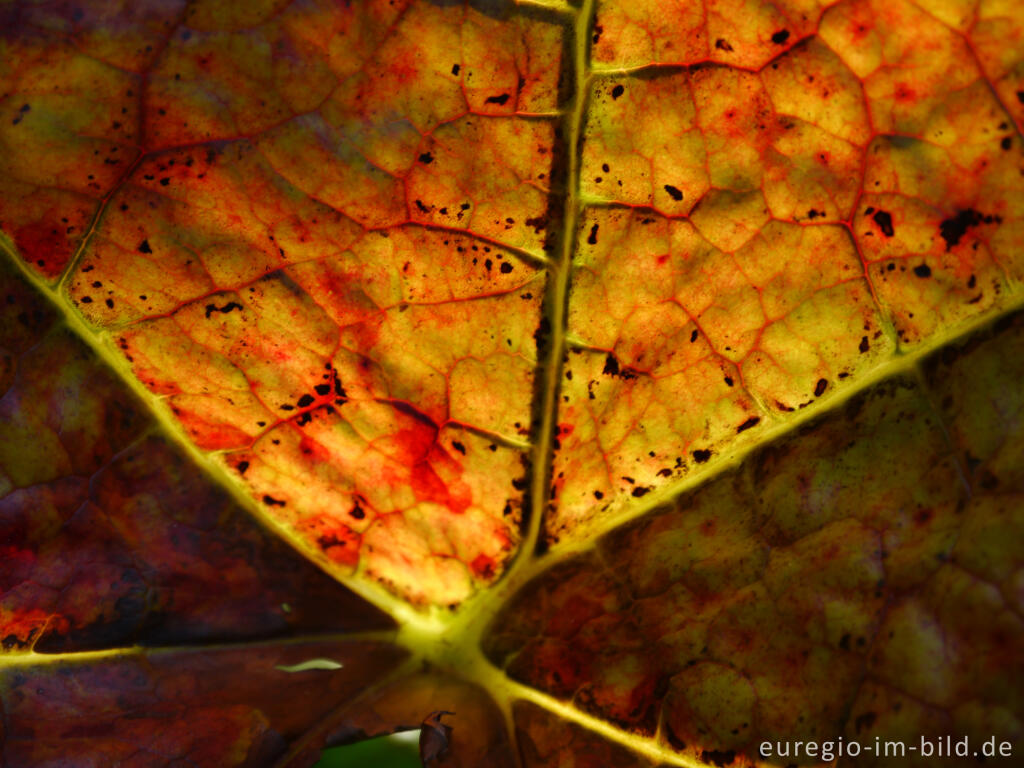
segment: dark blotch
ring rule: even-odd
[[[930,277],[932,273],[930,267],[926,264],[922,264],[913,268],[913,271],[916,276],[920,278],[926,278]]]
[[[147,240],[143,240],[137,248],[138,252],[146,254],[151,254],[152,250]]]
[[[827,389],[828,383],[826,379],[823,378],[818,380],[815,387],[814,393],[816,397],[820,397]]]
[[[599,227],[599,225],[595,223],[591,229],[587,240],[588,244],[592,245],[597,244],[597,234]]]
[[[712,454],[711,450],[703,449],[699,449],[692,452],[693,458],[698,463],[703,463],[707,462],[710,458]]]
[[[760,421],[760,417],[750,417],[737,428],[737,433],[740,433],[749,429],[757,425]]]
[[[617,99],[624,94],[624,86],[620,84],[616,84],[612,89],[611,94],[613,99]]]
[[[301,396],[297,402],[298,407],[303,408],[313,404],[315,398],[308,394],[304,394],[306,395]]]
[[[881,210],[874,211],[872,218],[886,237],[892,237],[894,234],[894,230],[891,216],[888,212]]]
[[[218,307],[213,304],[207,304],[205,308],[205,316],[208,320],[214,312],[219,312],[225,314],[229,313],[234,310],[243,310],[244,308],[241,304],[232,301],[222,307]]]
[[[606,375],[617,376],[620,372],[620,368],[617,360],[614,355],[608,354],[604,365],[603,372]]]
[[[278,506],[283,507],[287,504],[285,501],[276,499],[268,495],[263,495],[263,503],[269,506]]]
[[[433,158],[430,152],[425,152],[420,155],[418,159],[421,163],[425,164],[429,164],[433,162]]]
[[[786,43],[790,36],[790,31],[784,29],[774,33],[771,38],[772,42],[778,45],[782,45]]]
[[[958,244],[966,232],[968,228],[975,226],[982,221],[983,216],[973,209],[968,209],[959,212],[956,216],[945,220],[940,224],[940,234],[945,241],[947,251]]]
[[[675,187],[671,185],[664,185],[665,190],[674,200],[679,201],[683,200],[683,195],[682,191]]]
[[[485,100],[485,104],[492,104],[504,105],[508,102],[510,98],[510,94],[506,93],[500,94],[502,95],[489,97]]]

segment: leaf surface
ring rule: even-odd
[[[310,765],[325,746],[418,727],[431,712],[446,711],[446,748],[430,751],[438,766],[760,765],[760,742],[1022,736],[1024,533],[1024,328],[1020,313],[1024,255],[1024,16],[1012,2],[586,1],[147,2],[9,3],[0,8],[0,493],[0,755],[12,767],[76,757],[91,765]]]

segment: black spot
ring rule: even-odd
[[[314,387],[315,392],[320,396],[327,396],[330,392],[330,384],[319,384]]]
[[[737,428],[737,433],[740,433],[749,429],[757,425],[760,421],[760,417],[750,417]]]
[[[683,198],[683,193],[677,188],[671,185],[664,185],[665,191],[675,200],[680,202]]]
[[[451,72],[453,76],[458,76],[461,68],[459,64],[457,63],[452,66]]]
[[[817,381],[815,388],[814,393],[816,397],[820,397],[827,389],[828,383],[826,379],[822,378]]]
[[[105,305],[110,309],[114,309],[114,303],[112,299],[108,298],[105,301]]]
[[[285,501],[276,499],[268,495],[264,495],[262,500],[265,505],[272,506],[278,506],[283,507],[286,505]]]
[[[872,217],[875,222],[886,237],[892,237],[894,232],[891,215],[887,212],[882,210],[876,210]]]
[[[624,94],[624,85],[618,84],[612,88],[611,93],[613,99],[617,99]]]
[[[485,104],[489,104],[494,103],[494,104],[503,105],[507,103],[510,98],[510,94],[506,93],[500,94],[502,95],[489,97],[485,100]]]
[[[317,542],[321,547],[325,551],[333,547],[338,546],[344,547],[347,546],[347,542],[338,538],[337,534],[321,535],[317,540]]]
[[[786,43],[790,36],[790,31],[784,29],[774,33],[771,38],[772,42],[778,45],[782,45]]]
[[[169,185],[170,181],[169,177],[165,177],[160,179],[160,185],[165,186]]]
[[[455,441],[452,442],[452,447],[459,452],[464,455],[466,454],[466,450],[464,445],[461,442]]]
[[[208,320],[214,312],[219,312],[225,314],[229,313],[234,310],[243,310],[244,308],[241,304],[232,301],[222,307],[218,307],[213,304],[207,304],[205,308],[205,316]]]
[[[715,49],[722,50],[727,52],[731,52],[735,49],[725,40],[720,38],[715,41]]]
[[[421,163],[425,164],[429,164],[433,162],[433,158],[430,152],[425,152],[420,155],[418,159]]]
[[[151,254],[152,250],[147,240],[143,240],[137,248],[138,252],[146,254]]]
[[[308,394],[302,395],[297,402],[297,406],[301,408],[305,408],[312,404],[315,400],[315,398]]]
[[[730,387],[734,386],[734,380],[730,377],[725,375],[724,380],[725,384]]]
[[[606,375],[616,376],[624,380],[631,380],[637,378],[637,374],[631,367],[620,367],[618,362],[614,355],[609,353],[606,358],[605,365],[602,372]]]
[[[358,499],[349,513],[354,519],[361,520],[365,518],[365,511],[361,508]]]
[[[913,271],[916,276],[920,278],[927,278],[931,276],[931,271],[930,267],[926,264],[922,264],[913,268]]]
[[[249,466],[249,461],[240,461],[236,466],[237,471],[241,474],[245,473]]]
[[[631,496],[638,498],[642,497],[648,493],[652,489],[645,487],[637,487],[632,490]]]
[[[513,271],[513,265],[506,261],[501,264],[500,269],[500,273],[507,274]]]
[[[595,223],[591,229],[587,240],[588,244],[592,245],[597,244],[597,234],[599,227],[599,225]]]
[[[347,394],[342,385],[341,381],[336,376],[333,383],[336,397],[335,404],[342,405],[347,402]]]
[[[1011,149],[1012,145],[1012,139],[1009,137],[1005,137],[1001,140],[1000,145],[1003,150],[1007,150]]]
[[[592,492],[595,498],[595,499],[599,500],[603,499],[604,495],[601,491],[597,490],[596,490]]]
[[[711,450],[703,449],[699,449],[692,452],[693,458],[698,463],[703,463],[707,462],[710,458],[712,454]]]
[[[859,351],[862,353],[866,353],[869,349],[869,344],[867,336],[862,336],[859,346]]]
[[[697,330],[693,330],[690,337],[690,342],[693,343],[699,338],[699,331]]]
[[[940,234],[945,241],[947,251],[958,244],[966,232],[968,228],[975,226],[982,221],[982,216],[972,208],[958,212],[954,217],[944,220],[940,225]]]
[[[93,299],[89,296],[83,296],[80,301],[82,303],[89,304],[87,303],[92,303]]]

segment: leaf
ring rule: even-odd
[[[312,765],[324,747],[421,727],[423,760],[448,766],[597,766],[827,764],[824,752],[782,755],[782,744],[918,742],[943,735],[1016,742],[1024,735],[1021,575],[1024,571],[1024,256],[1024,14],[1012,3],[581,0],[152,2],[8,3],[0,9],[0,746],[4,765]],[[891,759],[862,753],[848,764],[881,765]]]

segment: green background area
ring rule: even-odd
[[[418,752],[419,731],[415,730],[363,741],[348,745],[326,749],[314,768],[366,768],[370,765],[374,768],[421,768]]]

